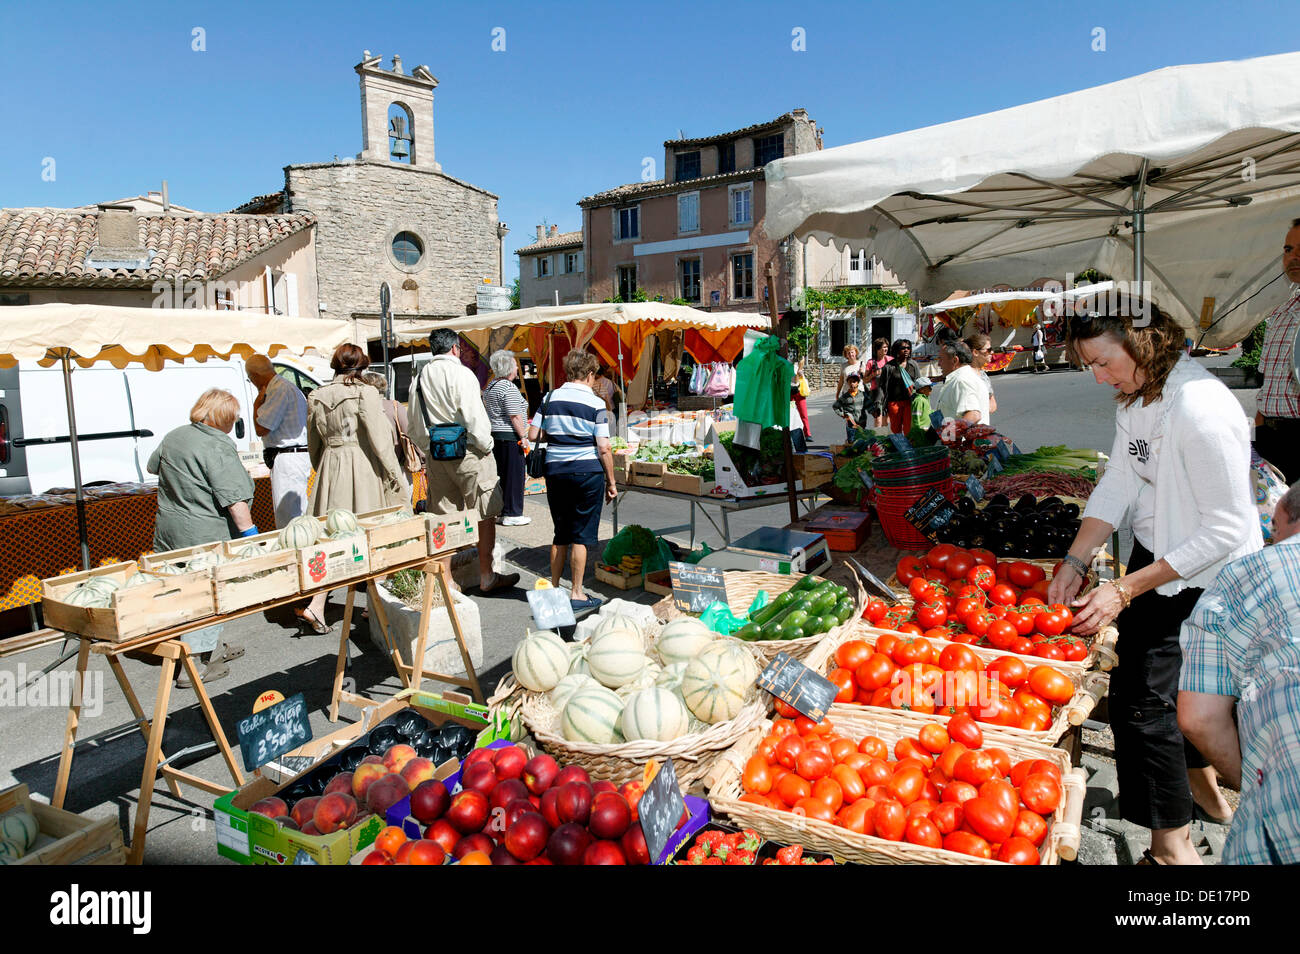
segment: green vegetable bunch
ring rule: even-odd
[[[1012,455],[1003,463],[1003,474],[1009,475],[1038,470],[1056,471],[1081,475],[1095,481],[1097,477],[1097,466],[1101,457],[1097,451],[1089,449],[1071,449],[1063,445],[1041,447],[1030,453]]]

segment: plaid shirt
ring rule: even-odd
[[[1300,286],[1293,286],[1290,299],[1269,315],[1267,329],[1261,353],[1259,369],[1265,377],[1258,396],[1257,410],[1266,417],[1300,418],[1300,392],[1292,371],[1293,342],[1300,327]]]
[[[1181,632],[1183,659],[1179,690],[1236,698],[1241,757],[1242,795],[1224,850],[1223,864],[1268,864],[1271,860],[1264,831],[1282,862],[1300,863],[1300,535],[1227,564],[1203,594]]]

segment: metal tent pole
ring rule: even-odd
[[[88,544],[88,532],[85,507],[85,501],[79,457],[79,448],[71,376],[70,352],[64,348],[61,356],[69,429],[69,434],[76,500],[76,507],[82,564],[82,569],[87,571],[91,568]]]
[[[1145,207],[1145,198],[1149,160],[1144,159],[1136,182],[1133,187],[1133,205],[1134,213],[1132,226],[1133,234],[1133,261],[1134,282],[1139,296],[1141,296],[1144,278],[1144,259]]]

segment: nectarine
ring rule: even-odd
[[[378,815],[384,815],[390,807],[405,798],[409,793],[409,787],[400,774],[389,773],[369,786],[366,799],[366,804],[368,809]]]
[[[322,797],[316,807],[312,817],[315,826],[323,835],[348,828],[355,820],[357,812],[357,802],[351,795],[340,792],[333,792]]]
[[[369,788],[372,784],[389,773],[382,763],[363,763],[353,772],[352,785],[352,793],[359,803],[365,803]]]
[[[312,820],[317,805],[321,799],[318,795],[301,799],[294,804],[290,814],[292,818],[298,825],[301,830]]]
[[[399,774],[406,763],[418,756],[416,750],[408,744],[399,743],[387,749],[383,757],[383,763],[390,773]]]
[[[273,819],[289,814],[289,808],[283,799],[273,796],[256,801],[249,810]]]

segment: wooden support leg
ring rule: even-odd
[[[218,746],[237,788],[244,785],[244,778],[236,762],[229,742],[218,720],[208,695],[187,647],[182,643],[180,648],[181,660],[189,676],[190,681],[214,740]]]
[[[54,808],[62,808],[65,800],[79,720],[81,693],[87,667],[91,640],[81,639],[77,660],[75,688],[69,707],[67,718],[63,751],[61,752],[56,784],[51,802]]]
[[[423,566],[423,592],[417,640],[413,653],[411,677],[407,683],[407,687],[419,692],[422,684],[429,620],[432,606],[433,584],[435,577],[438,581],[444,598],[450,612],[452,600],[444,580],[448,573],[448,560],[435,560]]]
[[[129,705],[137,720],[141,733],[148,744],[150,724],[127,678],[118,656],[110,654],[106,658]],[[171,777],[165,775],[164,777],[173,796],[178,798],[182,795],[179,784]],[[164,757],[160,749],[160,760]]]
[[[451,592],[450,579],[446,567],[439,564],[436,573],[451,624],[462,658],[469,685],[473,692],[475,700],[481,704],[486,702],[482,691],[469,653],[465,644],[462,630]],[[415,662],[414,686],[418,689],[423,659],[424,632],[422,628],[420,644],[420,656]],[[428,581],[426,577],[425,615],[422,619],[422,625],[427,619],[429,604]]]
[[[377,582],[372,579],[367,582],[368,605],[372,614],[378,625],[395,668],[402,680],[404,685],[409,687],[410,679],[405,666],[402,662],[400,653],[390,631],[386,611],[377,593]]]
[[[168,655],[163,657],[153,719],[151,723],[137,808],[136,818],[128,860],[129,864],[140,865],[143,857],[154,784],[158,773],[162,742],[175,669],[175,657]]]
[[[336,667],[329,718],[331,722],[338,722],[338,710],[342,688],[342,684],[348,656],[352,613],[355,597],[355,592],[351,584],[347,586],[346,593],[345,610],[342,622]]]

